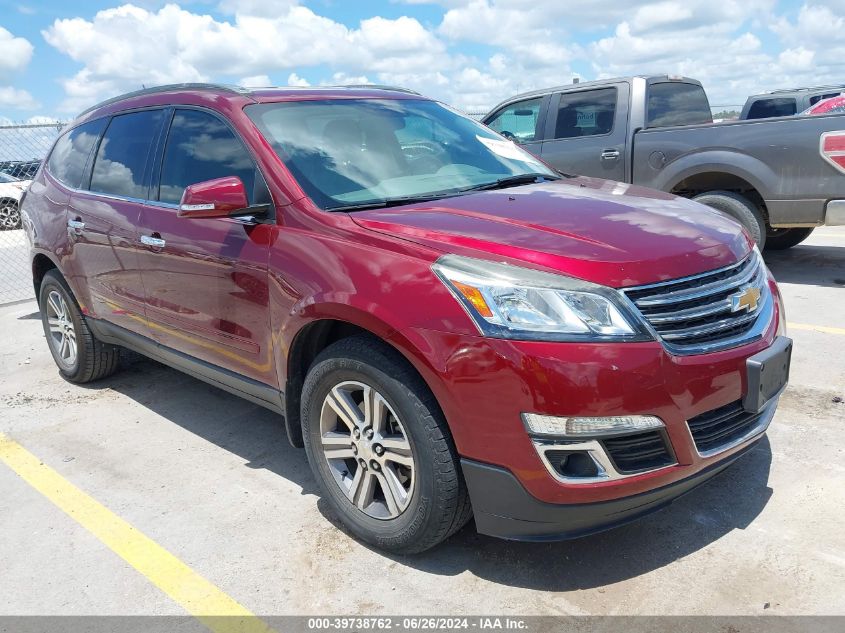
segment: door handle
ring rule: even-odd
[[[85,223],[78,219],[73,220],[68,220],[67,223],[68,228],[76,232],[79,232],[83,230],[85,226]]]
[[[606,149],[601,152],[601,160],[617,160],[620,156],[620,151],[616,149]]]
[[[142,244],[155,248],[164,248],[166,245],[166,241],[160,237],[150,236],[145,236],[141,236],[140,240]]]

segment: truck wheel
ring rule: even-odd
[[[117,368],[120,348],[98,341],[88,327],[74,298],[64,278],[54,269],[46,273],[42,281],[39,298],[43,326],[50,350],[61,375],[70,382],[82,384],[100,379],[113,374]]]
[[[762,212],[750,201],[741,195],[727,191],[712,191],[694,197],[693,200],[716,209],[730,216],[741,224],[748,232],[761,251],[764,247],[766,242],[766,227]]]
[[[326,499],[340,522],[359,539],[383,549],[404,554],[417,553],[435,546],[465,525],[471,515],[469,499],[456,452],[444,416],[429,389],[401,355],[376,339],[362,336],[344,339],[326,348],[317,358],[308,373],[303,387],[301,417],[305,447],[309,463]]]
[[[792,247],[804,241],[813,232],[814,228],[799,228],[783,229],[769,228],[765,246],[766,250],[784,250]]]

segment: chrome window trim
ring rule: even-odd
[[[768,428],[775,414],[780,394],[780,393],[769,400],[769,401],[764,407],[764,412],[761,416],[756,424],[740,437],[722,446],[704,451],[699,451],[687,421],[686,427],[689,438],[696,453],[701,458],[709,458],[720,454],[737,447],[763,434]]]
[[[562,442],[551,440],[532,439],[532,442],[549,474],[557,481],[567,484],[588,484],[619,480],[651,473],[674,467],[678,465],[677,459],[671,463],[647,470],[643,470],[632,473],[620,473],[614,466],[612,461],[599,441],[594,439],[572,442]],[[546,453],[553,450],[585,451],[597,466],[599,476],[593,477],[567,477],[558,472],[551,463]]]

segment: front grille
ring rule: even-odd
[[[600,440],[618,472],[625,474],[642,471],[651,470],[676,463],[670,452],[663,431],[649,431],[640,433],[607,438]]]
[[[722,407],[701,414],[689,420],[688,425],[697,449],[702,454],[714,451],[730,445],[749,433],[758,423],[765,412],[749,413],[742,407],[742,402],[738,400]]]
[[[765,269],[758,255],[752,253],[743,261],[731,266],[695,276],[654,284],[626,289],[625,294],[671,350],[681,353],[691,353],[742,343],[769,304]],[[753,309],[733,305],[739,295],[750,287],[760,291],[759,299]]]

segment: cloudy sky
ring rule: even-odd
[[[293,85],[380,82],[407,86],[465,109],[482,110],[519,91],[570,82],[575,75],[585,80],[628,74],[675,73],[702,79],[714,105],[739,105],[753,91],[845,80],[845,0],[664,0],[656,3],[633,0],[247,0],[184,0],[174,3],[140,0],[125,4],[103,0],[35,2],[0,0],[0,118],[22,121],[44,117],[68,118],[101,99],[146,85],[187,81],[219,81],[255,85]]]

